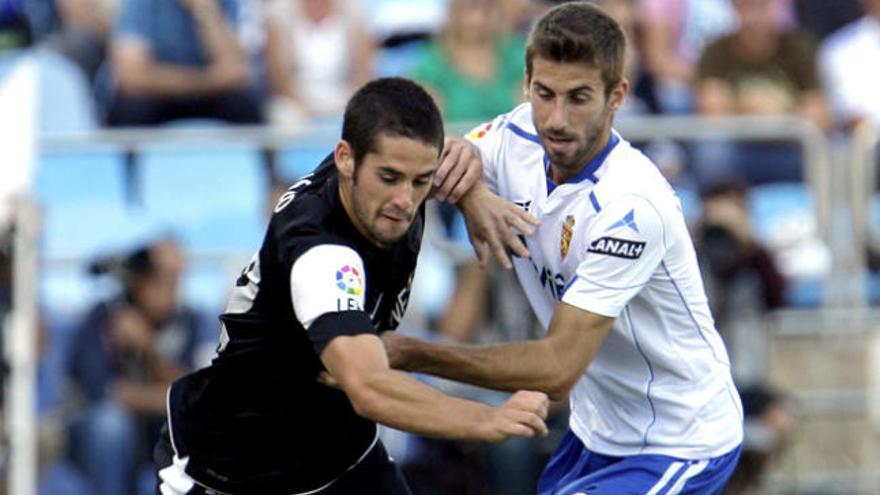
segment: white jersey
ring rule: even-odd
[[[732,379],[729,358],[710,313],[693,246],[676,195],[651,161],[614,132],[607,147],[572,180],[556,187],[547,177],[547,158],[534,129],[530,104],[526,103],[470,133],[468,138],[480,148],[486,181],[495,192],[529,211],[542,222],[535,235],[527,240],[532,260],[515,259],[515,269],[535,313],[546,329],[558,301],[595,313],[615,318],[612,329],[588,368],[572,390],[570,428],[590,450],[613,456],[660,454],[691,459],[703,459],[723,455],[742,443],[742,407]]]

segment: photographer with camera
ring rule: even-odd
[[[135,251],[124,257],[114,257],[98,260],[90,267],[94,275],[109,274],[119,281],[121,288],[119,296],[97,304],[78,325],[72,343],[69,372],[85,406],[70,428],[72,453],[96,486],[98,495],[116,495],[135,492],[132,488],[139,466],[147,462],[162,423],[165,407],[165,393],[170,383],[194,368],[194,357],[198,341],[200,317],[193,310],[180,305],[178,288],[184,260],[180,247],[174,240],[163,239]]]
[[[754,235],[749,217],[745,184],[734,181],[722,181],[707,189],[703,196],[703,217],[696,236],[705,267],[704,273],[707,279],[707,289],[711,306],[719,327],[723,333],[728,319],[736,317],[742,308],[731,307],[729,298],[732,288],[748,279],[756,284],[758,291],[753,294],[758,296],[754,301],[761,313],[782,306],[786,281],[777,266],[772,254]]]
[[[794,403],[779,391],[772,389],[766,382],[764,374],[768,337],[764,330],[763,319],[767,312],[783,305],[786,280],[777,265],[772,252],[754,236],[749,216],[746,184],[734,181],[716,183],[703,194],[703,216],[696,234],[707,293],[717,326],[731,351],[733,370],[744,407],[745,421],[743,449],[740,461],[723,494],[731,495],[749,492],[757,488],[769,464],[781,452],[796,421],[797,412]]]

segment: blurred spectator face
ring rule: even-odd
[[[778,26],[778,13],[779,9],[778,0],[734,0],[733,3],[739,17],[740,26],[740,30],[752,32],[758,31],[762,32],[775,31]]]
[[[335,0],[302,0],[303,13],[310,19],[316,21],[321,21],[330,15],[335,9]]]
[[[135,303],[152,322],[161,324],[171,318],[178,309],[178,290],[180,277],[184,266],[184,257],[180,248],[174,241],[166,240],[155,245],[150,251],[150,257],[154,269],[150,272],[142,275],[134,284],[132,295]]]
[[[450,6],[448,29],[452,36],[462,40],[482,41],[495,36],[500,18],[495,11],[495,0],[453,0]]]

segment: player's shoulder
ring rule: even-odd
[[[319,244],[335,244],[350,245],[340,233],[337,203],[338,199],[337,189],[338,182],[335,166],[330,156],[311,173],[299,179],[282,195],[275,207],[270,222],[267,240],[276,242],[284,247],[286,251],[293,247],[300,253],[309,248]]]
[[[531,103],[525,102],[506,113],[497,116],[491,120],[474,128],[465,137],[477,144],[485,140],[501,143],[505,148],[511,145],[524,144],[541,145],[532,120]]]
[[[870,20],[862,18],[845,25],[832,33],[821,43],[819,50],[821,54],[832,57],[851,52],[858,51],[860,47],[858,41],[869,36],[870,28]]]
[[[623,197],[640,197],[658,207],[674,206],[675,194],[671,186],[650,158],[622,138],[619,143],[608,156],[607,171],[596,185],[596,193],[601,195],[606,201],[610,202]]]

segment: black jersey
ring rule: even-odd
[[[344,210],[339,197],[337,172],[331,155],[310,175],[295,183],[280,200],[258,253],[236,282],[227,310],[221,317],[222,331],[218,355],[209,367],[175,381],[169,394],[170,433],[176,454],[187,462],[185,472],[211,489],[232,494],[287,494],[309,492],[330,483],[363,456],[377,440],[376,424],[357,415],[343,392],[318,384],[316,378],[324,368],[318,355],[333,337],[396,328],[406,307],[424,224],[424,207],[420,208],[406,236],[386,250],[373,245],[356,230]]]

